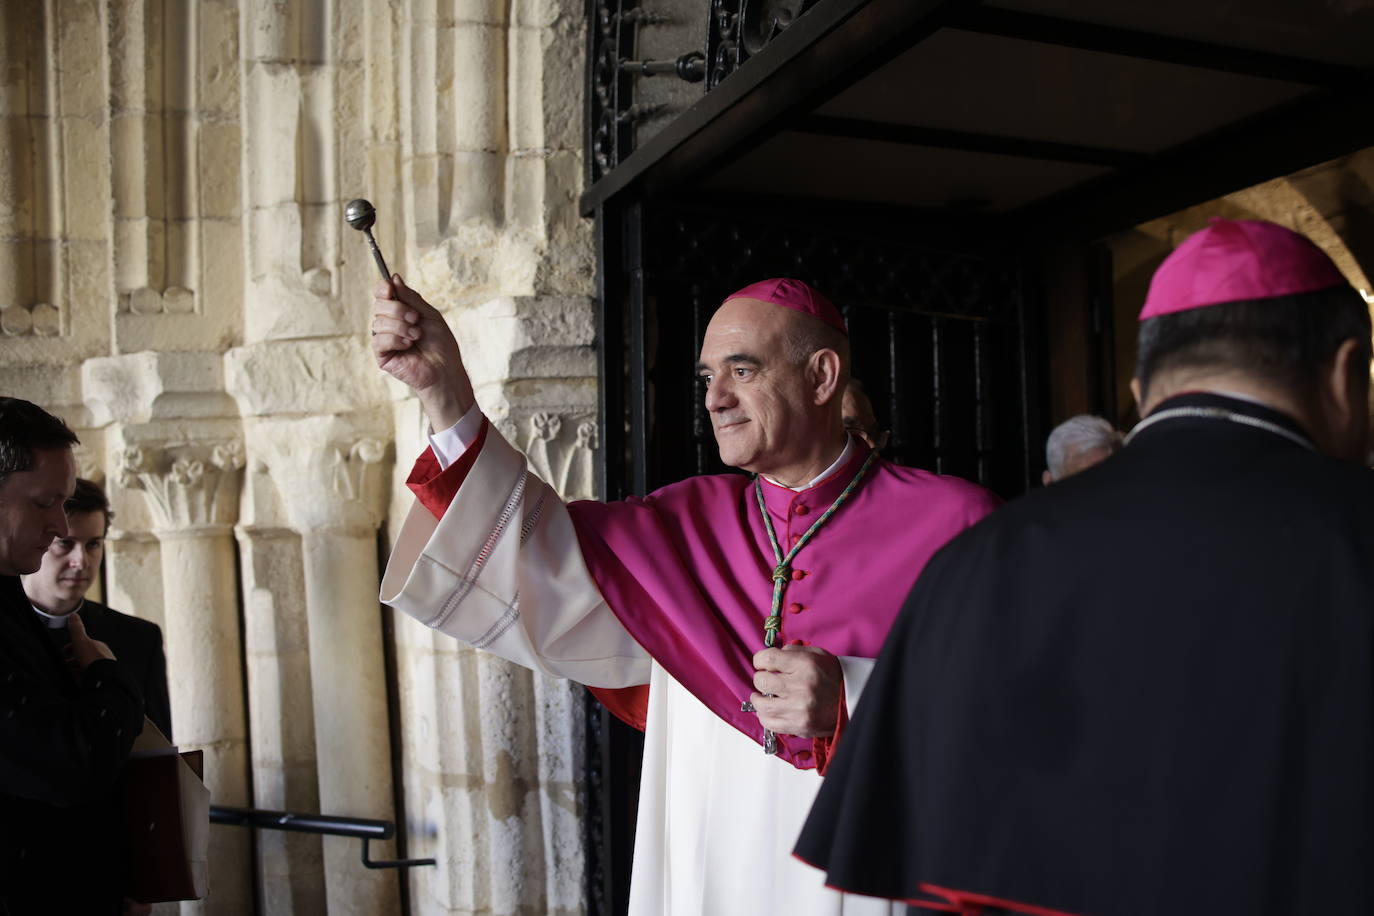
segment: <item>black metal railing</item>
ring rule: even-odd
[[[250,808],[210,806],[210,823],[273,830],[349,837],[362,839],[361,860],[365,867],[373,869],[388,868],[404,868],[437,865],[434,858],[375,861],[369,857],[369,845],[372,840],[387,840],[395,835],[395,826],[389,821],[315,814],[306,814]]]

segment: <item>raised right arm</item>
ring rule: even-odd
[[[530,668],[597,687],[623,687],[648,683],[650,658],[611,612],[586,567],[565,505],[551,487],[528,470],[524,457],[484,422],[478,441],[460,443],[461,454],[435,455],[447,479],[442,498],[425,498],[423,482],[416,491],[422,497],[406,518],[382,581],[382,601],[457,639]],[[414,389],[436,434],[431,441],[438,447],[454,440],[447,433],[475,414],[472,389],[455,339],[442,315],[396,276],[376,288],[373,347],[379,367]]]
[[[453,494],[446,508],[440,498],[423,498],[413,506],[399,535],[382,582],[381,601],[450,636],[527,667],[595,687],[620,688],[649,682],[649,657],[611,611],[586,568],[568,510],[551,487],[528,470],[524,457],[488,425],[480,441],[460,460],[440,475],[461,475],[461,480],[437,482],[436,488]]]

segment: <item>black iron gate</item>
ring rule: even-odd
[[[705,326],[723,297],[755,280],[787,275],[809,282],[837,302],[849,323],[854,366],[891,438],[884,455],[896,461],[974,480],[1008,498],[1025,490],[1039,470],[1041,384],[1038,303],[1029,302],[1022,266],[1014,256],[991,248],[958,250],[919,240],[909,224],[868,214],[743,202],[732,205],[643,199],[599,214],[604,492],[609,499],[642,493],[694,474],[722,472],[694,367]],[[593,913],[624,912],[641,746],[638,734],[611,720],[589,699],[589,898]]]

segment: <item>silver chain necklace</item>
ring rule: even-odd
[[[1129,445],[1133,438],[1143,430],[1156,423],[1166,420],[1180,418],[1193,418],[1220,419],[1264,430],[1276,434],[1312,451],[1317,450],[1309,439],[1278,424],[1221,408],[1193,407],[1174,407],[1152,414],[1135,426],[1125,438],[1124,444]]]

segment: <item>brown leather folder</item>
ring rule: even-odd
[[[124,895],[145,903],[199,899],[207,892],[207,851],[209,824],[209,792],[202,781],[203,751],[178,752],[147,722],[143,734],[126,764],[121,780],[126,843],[127,872]],[[151,728],[157,737],[147,735]]]

